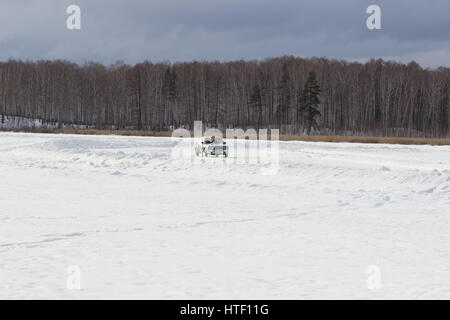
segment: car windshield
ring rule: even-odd
[[[220,143],[222,140],[222,138],[220,137],[205,137],[203,141],[206,144],[210,144],[214,142],[216,143]]]

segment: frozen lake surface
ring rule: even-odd
[[[126,298],[197,299],[406,298],[450,298],[450,147],[284,142],[280,142],[280,159],[278,171],[272,175],[261,175],[261,165],[236,160],[230,151],[230,158],[201,158],[194,161],[186,153],[178,158],[171,157],[175,142],[169,138],[0,133],[0,298]],[[74,290],[66,283],[78,275],[67,273],[70,266],[80,271],[80,290]]]

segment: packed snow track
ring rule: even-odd
[[[262,164],[236,160],[231,149],[229,158],[191,158],[194,142],[189,139],[175,141],[170,138],[2,133],[0,135],[0,298],[54,298],[71,299],[94,298],[222,299],[381,298],[450,298],[450,147],[331,143],[280,142],[279,165],[272,175],[262,174]]]

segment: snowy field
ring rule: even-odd
[[[258,164],[236,164],[233,155],[227,159],[209,157],[193,162],[186,155],[175,161],[171,156],[175,142],[168,138],[0,133],[0,298],[69,298],[254,299],[350,298],[450,298],[450,147],[281,142],[279,170],[275,175],[263,175]],[[79,271],[79,281],[71,282],[78,274],[68,274],[70,265]],[[66,284],[81,284],[80,291]]]

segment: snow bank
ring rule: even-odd
[[[64,123],[60,125],[58,122],[46,121],[39,119],[33,119],[22,117],[10,116],[6,116],[0,115],[0,129],[36,129],[34,128],[53,129],[59,128],[68,129],[89,129],[95,127],[93,126],[82,125],[76,124],[68,124]]]

